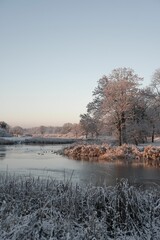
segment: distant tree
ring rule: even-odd
[[[55,127],[54,133],[57,134],[61,133],[62,131],[62,127],[60,126],[56,126],[58,127]]]
[[[159,107],[155,105],[154,105],[149,108],[147,110],[148,123],[150,124],[148,124],[151,134],[152,142],[154,142],[156,131],[157,133],[160,129],[160,107]]]
[[[87,107],[87,112],[96,119],[101,120],[99,119],[103,118],[102,110],[103,106],[103,102],[105,97],[104,90],[107,86],[109,81],[107,76],[103,76],[98,82],[98,86],[94,89],[92,96],[93,96],[93,101],[88,104]]]
[[[160,124],[159,125],[160,121],[160,68],[158,69],[156,69],[152,77],[151,83],[150,86],[150,90],[152,93],[152,98],[150,98],[150,108],[148,110],[148,115],[149,119],[152,129],[152,142],[154,142],[154,138],[156,130],[157,131],[159,131],[160,127],[159,128]]]
[[[149,100],[151,96],[151,93],[148,88],[144,89],[140,89],[138,90],[133,102],[132,109],[130,116],[127,123],[127,136],[129,140],[129,141],[133,142],[137,145],[139,143],[143,143],[147,141],[147,137],[149,133],[148,119],[147,110],[149,106]]]
[[[61,134],[66,134],[70,132],[71,132],[71,131],[73,124],[71,123],[66,123],[62,126],[61,130]]]
[[[8,124],[6,122],[2,121],[0,121],[0,128],[7,130]]]
[[[45,132],[46,127],[42,125],[42,126],[39,127],[40,134],[43,135]]]
[[[151,85],[154,91],[154,93],[155,91],[160,98],[160,68],[158,69],[156,69],[152,77],[152,80]]]
[[[23,128],[19,126],[16,126],[10,129],[10,133],[11,133],[17,136],[19,135],[23,135],[24,131],[24,129]]]
[[[98,136],[98,128],[97,123],[94,118],[92,118],[88,113],[86,114],[81,114],[80,116],[81,120],[80,118],[80,124],[83,131],[86,137],[87,138],[90,133],[92,137],[92,139],[94,135]]]
[[[81,114],[80,117],[81,118],[80,121],[80,125],[82,129],[84,134],[85,134],[86,138],[88,137],[89,129],[89,125],[88,127],[89,123],[89,118],[90,118],[89,114]]]
[[[78,138],[78,136],[81,132],[80,124],[75,123],[72,125],[72,129],[71,130],[75,136],[75,138]]]
[[[2,121],[0,121],[0,128],[6,132],[7,133],[9,133],[10,129],[10,127],[6,122]]]

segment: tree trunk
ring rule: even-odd
[[[119,146],[123,145],[122,144],[122,141],[121,130],[119,132]]]
[[[153,126],[152,131],[152,144],[154,141],[155,129],[155,125],[153,124],[152,128]]]
[[[122,112],[121,117],[121,127],[122,131],[121,129],[122,134],[121,132],[122,138],[122,143],[127,143],[126,134],[126,123],[125,114],[126,113]]]
[[[136,138],[134,138],[135,145],[138,146],[138,142]]]
[[[121,121],[119,121],[117,127],[118,132],[118,136],[119,146],[123,145],[122,144],[122,132],[121,125]]]

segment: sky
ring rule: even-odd
[[[86,113],[86,106],[92,99],[92,92],[95,88],[99,79],[104,75],[109,75],[114,68],[125,67],[132,68],[139,76],[144,78],[143,83],[144,86],[149,85],[153,74],[156,69],[160,67],[160,0],[46,0],[0,0],[0,121],[4,121],[13,126],[31,127],[43,125],[48,126],[60,126],[66,123],[78,123],[80,119],[80,114]]]

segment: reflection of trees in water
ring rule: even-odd
[[[4,159],[6,155],[6,147],[4,146],[0,146],[0,160],[4,160]]]

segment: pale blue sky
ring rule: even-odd
[[[133,68],[140,77],[144,77],[144,85],[149,85],[154,70],[160,67],[160,0],[0,0],[0,120],[6,121],[12,126],[19,125],[26,127],[44,125],[61,125],[67,122],[79,122],[79,115],[86,112],[86,106],[92,98],[92,92],[97,85],[97,81],[104,75],[110,74],[113,69],[117,67],[128,67]]]

